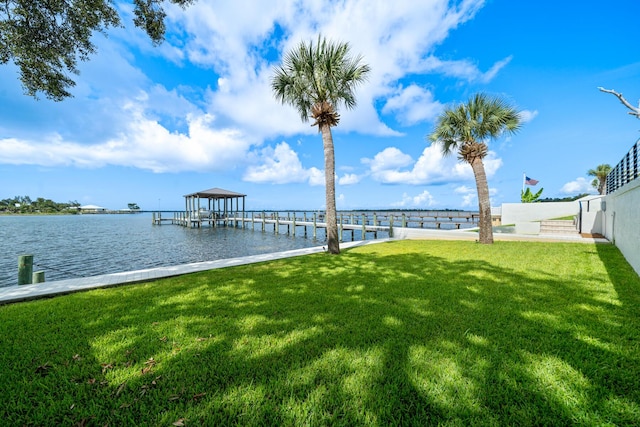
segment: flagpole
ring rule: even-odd
[[[525,190],[526,175],[526,172],[523,172],[522,190],[523,194]]]

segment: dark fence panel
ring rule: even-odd
[[[606,181],[606,194],[612,193],[626,184],[634,180],[640,176],[640,166],[638,157],[638,153],[640,150],[640,138],[631,148],[627,154],[622,159],[611,171],[607,176]]]

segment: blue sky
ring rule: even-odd
[[[303,40],[316,39],[318,32],[334,40],[350,42],[353,54],[361,54],[372,69],[368,82],[357,89],[358,105],[353,111],[341,111],[341,122],[333,131],[336,159],[338,209],[478,209],[471,168],[441,155],[425,138],[433,129],[435,117],[449,104],[465,101],[478,91],[505,97],[522,112],[525,123],[517,135],[489,142],[490,154],[485,160],[493,206],[520,200],[523,172],[540,181],[534,190],[544,187],[543,197],[562,197],[593,191],[586,171],[602,163],[616,164],[640,136],[640,124],[612,95],[598,92],[599,85],[622,93],[635,106],[640,95],[640,58],[637,43],[637,18],[640,14],[638,0],[585,1],[441,0],[374,1],[370,0],[316,1],[249,1],[201,0],[186,10],[167,6],[167,41],[155,49],[142,32],[132,26],[129,2],[118,2],[126,26],[94,37],[99,51],[81,66],[73,98],[58,103],[24,96],[14,65],[0,66],[0,198],[29,195],[62,202],[71,200],[118,209],[133,201],[145,209],[182,209],[184,194],[215,187],[247,194],[247,209],[321,209],[325,206],[322,137],[290,107],[278,105],[270,90],[270,80],[282,54]]]

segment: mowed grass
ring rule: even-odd
[[[355,248],[337,256],[322,254],[189,275],[142,284],[94,291],[0,307],[0,418],[8,425],[132,425],[377,425],[639,425],[640,417],[640,279],[614,246],[564,243],[498,242],[489,247],[471,242],[429,241],[398,241]]]

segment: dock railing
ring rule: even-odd
[[[353,241],[357,238],[364,240],[371,234],[375,240],[379,237],[379,232],[384,237],[394,237],[394,227],[421,229],[440,229],[459,230],[473,227],[477,225],[479,214],[475,212],[461,211],[338,211],[337,218],[340,240],[349,239]],[[322,211],[244,211],[240,212],[228,212],[222,215],[190,217],[186,212],[174,212],[172,217],[162,216],[159,212],[153,214],[152,221],[153,225],[160,225],[164,223],[170,223],[192,228],[207,225],[213,227],[227,227],[248,228],[252,230],[271,231],[296,236],[297,232],[307,237],[311,234],[315,240],[318,236],[318,230],[325,232],[327,226],[326,222],[326,213]]]
[[[468,228],[477,225],[479,216],[478,212],[458,211],[409,211],[405,212],[399,211],[338,211],[338,224],[353,225],[387,226],[393,221],[396,226],[412,228],[426,228],[439,229],[443,228],[454,229]],[[236,218],[240,221],[249,219],[253,216],[255,222],[263,219],[271,221],[288,222],[296,221],[302,223],[310,221],[313,215],[319,223],[325,221],[325,212],[293,211],[280,212],[272,211],[247,211],[243,218]]]

